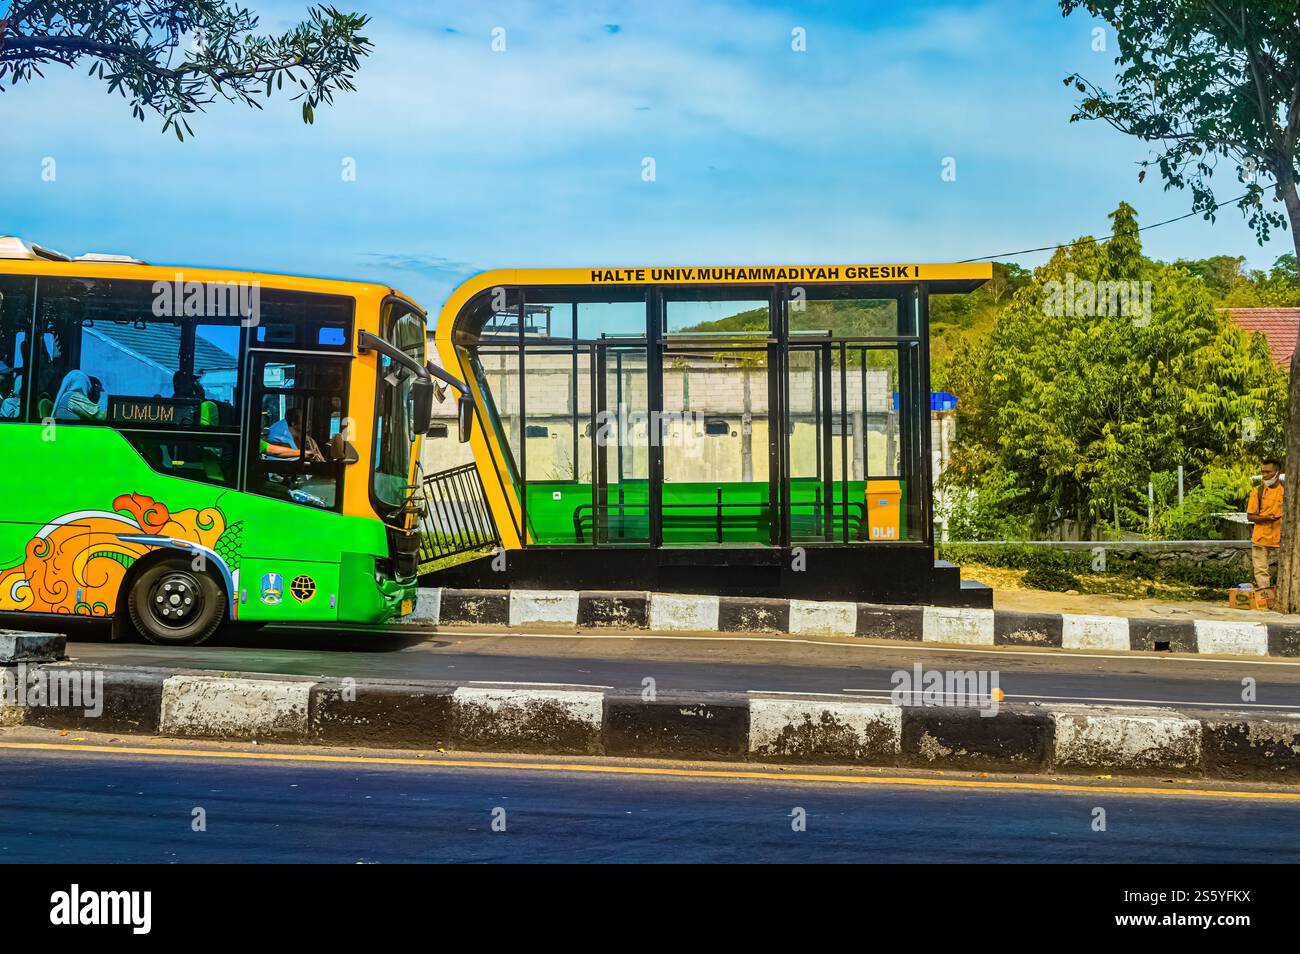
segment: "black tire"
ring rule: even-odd
[[[133,581],[128,598],[128,609],[132,622],[144,638],[153,644],[185,646],[202,644],[216,632],[226,615],[226,599],[221,587],[210,574],[194,570],[189,559],[179,557],[162,559],[147,566]]]

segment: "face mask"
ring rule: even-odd
[[[1271,487],[1275,486],[1278,482],[1278,476],[1273,478],[1264,480],[1263,482],[1266,486]]]

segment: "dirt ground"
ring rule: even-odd
[[[1112,587],[1112,592],[1061,593],[1023,588],[1021,581],[1024,572],[971,564],[962,567],[962,578],[981,581],[994,589],[995,609],[1027,612],[1066,613],[1155,618],[1240,620],[1260,622],[1295,622],[1299,617],[1268,611],[1231,609],[1227,604],[1226,590],[1222,601],[1214,602],[1137,595],[1132,581],[1103,576],[1087,581],[1090,589]]]

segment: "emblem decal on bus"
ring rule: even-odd
[[[290,595],[299,603],[304,603],[310,600],[315,595],[317,587],[315,582],[310,576],[304,574],[294,577],[290,584]]]
[[[261,602],[272,606],[279,605],[282,601],[284,586],[282,575],[273,572],[264,574],[261,578],[260,585]]]

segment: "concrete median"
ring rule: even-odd
[[[804,637],[845,636],[879,640],[919,641],[939,645],[1031,647],[1080,651],[1211,654],[1215,655],[1300,657],[1300,624],[1212,620],[1169,620],[1061,613],[1029,613],[989,609],[855,603],[623,591],[590,591],[472,590],[429,588],[420,590],[415,613],[403,622],[418,626],[503,626],[561,629],[578,634],[620,629],[670,633],[747,633]]]
[[[31,667],[29,678],[54,683],[58,674],[80,673],[102,683],[102,705],[96,715],[49,700],[0,703],[0,723],[190,738],[397,748],[824,765],[902,767],[945,770],[1170,775],[1300,784],[1300,714],[1273,715],[1074,705],[905,705],[844,695],[703,692],[663,693],[565,685],[427,682],[274,676],[251,673],[214,674],[134,667],[78,667],[57,663]]]

